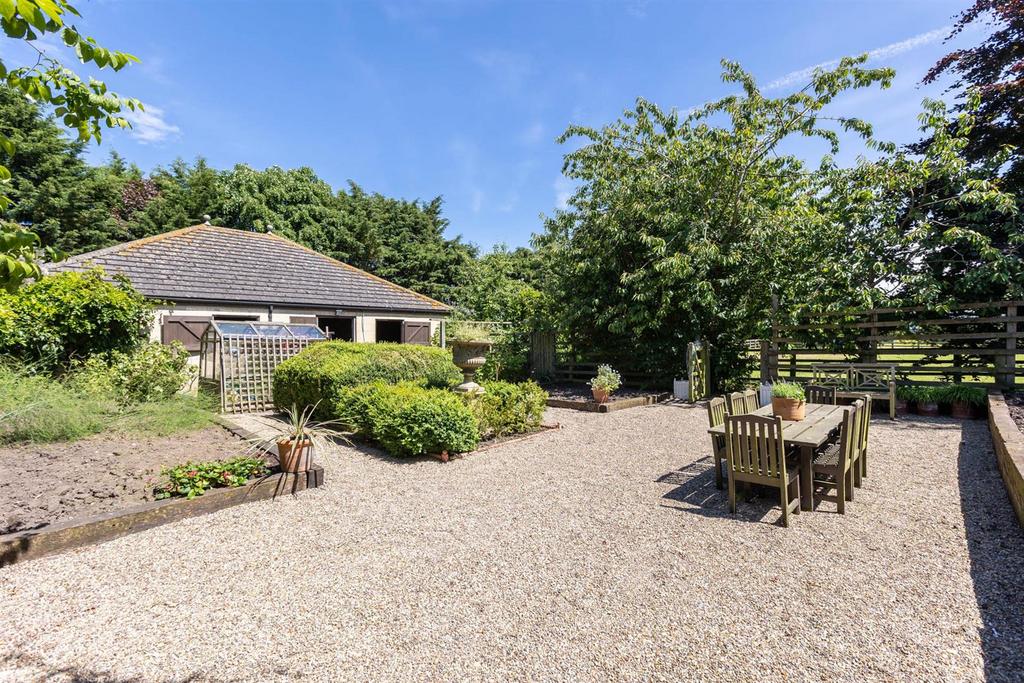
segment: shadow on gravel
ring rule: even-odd
[[[741,521],[775,524],[781,512],[778,506],[777,496],[758,497],[756,487],[737,490],[737,512],[733,515],[729,510],[727,489],[717,490],[715,483],[713,458],[709,455],[695,461],[677,470],[671,471],[657,478],[656,482],[675,486],[661,498],[686,504],[686,506],[663,504],[663,506],[704,517],[725,518],[735,519]]]
[[[1024,681],[1024,531],[1018,523],[997,467],[987,424],[982,420],[963,421],[958,460],[958,476],[961,502],[975,595],[984,625],[979,633],[984,657],[986,680],[994,682]]]
[[[7,669],[14,667],[28,670],[18,673],[28,676],[24,679],[9,679],[13,680],[38,680],[43,681],[56,680],[67,681],[71,683],[146,683],[147,679],[138,676],[124,677],[115,676],[107,673],[91,671],[75,666],[56,666],[38,657],[21,654],[9,654],[0,656],[0,667]],[[201,679],[201,674],[193,674],[184,678],[174,678],[160,679],[173,683],[190,683]]]

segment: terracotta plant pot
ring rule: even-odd
[[[314,446],[310,438],[298,443],[290,439],[277,441],[278,455],[281,471],[288,473],[299,473],[309,471],[313,463]]]
[[[960,419],[974,419],[978,417],[978,412],[974,405],[966,402],[954,401],[951,405],[951,413],[952,417]]]
[[[772,406],[774,415],[780,417],[784,420],[793,421],[803,420],[805,416],[806,402],[802,400],[777,397],[772,397]]]
[[[939,416],[939,407],[938,402],[928,401],[926,402],[917,402],[917,414],[924,416]]]
[[[606,403],[611,393],[606,389],[592,387],[592,393],[594,400],[600,404]]]
[[[901,399],[896,399],[895,404],[895,413],[898,415],[906,415],[910,413],[910,407],[908,401]]]

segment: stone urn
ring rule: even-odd
[[[486,355],[492,347],[492,341],[454,341],[452,347],[454,364],[463,371],[464,382],[456,387],[455,391],[460,393],[475,394],[484,393],[484,388],[475,382],[476,372],[486,363]]]

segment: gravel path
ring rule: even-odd
[[[1020,681],[1024,667],[1024,542],[996,470],[985,423],[921,418],[873,423],[870,476],[843,518],[827,503],[784,530],[768,501],[744,502],[734,517],[713,484],[704,409],[658,405],[606,414],[550,411],[565,428],[444,465],[435,461],[401,462],[346,448],[324,456],[327,484],[289,499],[254,503],[163,527],[84,550],[0,569],[0,671],[0,680],[112,681],[461,680],[809,680]]]

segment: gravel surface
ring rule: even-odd
[[[869,477],[841,518],[827,502],[781,529],[778,510],[765,499],[742,502],[737,515],[729,515],[725,496],[714,489],[704,409],[657,405],[607,414],[551,410],[548,417],[564,428],[446,464],[430,460],[403,462],[365,451],[341,449],[320,458],[327,470],[325,487],[277,501],[257,502],[150,530],[95,547],[0,569],[0,680],[116,681],[554,680],[1020,681],[1024,665],[1024,540],[998,476],[985,423],[923,418],[873,422]]]
[[[67,443],[34,444],[0,447],[0,534],[38,528],[57,521],[96,514],[153,500],[155,486],[160,483],[161,466],[173,466],[191,460],[211,460],[236,455],[245,449],[245,443],[221,427],[217,426],[167,437],[142,437],[98,435]]]

